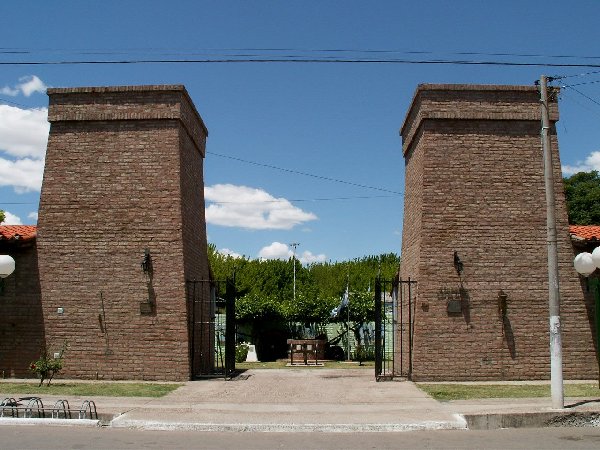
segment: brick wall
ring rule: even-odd
[[[202,171],[206,129],[183,86],[129,86],[122,87],[49,89],[49,120],[51,124],[38,220],[38,245],[43,308],[47,344],[57,346],[66,341],[64,376],[87,378],[164,380],[184,380],[190,378],[188,306],[186,300],[186,278],[203,277],[208,273],[204,216]],[[150,252],[152,272],[146,275],[140,266],[146,249]],[[150,310],[140,305],[149,299],[154,303]]]
[[[413,380],[549,379],[549,333],[545,203],[540,127],[539,95],[535,87],[454,85],[421,85],[418,89],[401,131],[406,168],[405,208],[401,276],[418,280],[414,343]],[[572,267],[573,250],[570,242],[556,135],[552,129],[559,257],[564,374],[566,378],[595,378],[597,374],[591,325],[588,319],[591,303],[584,295],[577,275]],[[505,317],[498,310],[498,295],[501,290],[508,297]],[[454,251],[465,266],[460,277],[454,266]],[[448,313],[448,300],[456,300],[460,305],[459,313]],[[552,124],[558,120],[557,104],[553,103],[551,111]]]
[[[34,239],[26,243],[0,242],[0,254],[9,254],[15,261],[15,271],[4,280],[4,289],[0,294],[0,376],[26,378],[34,375],[29,369],[29,364],[40,356],[40,351],[45,345],[45,340],[38,273],[37,253]]]

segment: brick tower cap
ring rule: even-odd
[[[49,101],[48,122],[73,121],[149,120],[180,120],[199,147],[203,148],[202,141],[208,134],[208,130],[191,99],[184,85],[140,85],[138,86],[107,86],[85,87],[51,88],[47,90]]]
[[[509,85],[446,84],[419,84],[416,90],[400,131],[403,141],[403,152],[406,153],[414,136],[424,120],[522,120],[540,121],[540,115],[539,92],[537,86]],[[555,122],[559,120],[556,96],[551,96],[550,113],[550,121]],[[558,87],[552,89],[558,92]]]

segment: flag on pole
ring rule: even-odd
[[[330,314],[330,318],[335,318],[339,316],[339,315],[342,311],[344,307],[347,307],[349,302],[349,294],[348,285],[339,305],[337,307],[333,308]]]
[[[340,305],[340,309],[347,306],[349,302],[349,295],[348,286],[347,286],[343,297],[342,298]]]

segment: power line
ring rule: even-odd
[[[259,201],[220,201],[206,200],[206,202],[214,204],[258,204],[271,203],[294,202],[308,202],[327,201],[350,200],[372,199],[379,198],[393,198],[396,196],[390,195],[382,195],[378,196],[362,196],[340,197],[323,198],[305,199],[279,199]]]
[[[270,58],[255,57],[199,59],[134,59],[112,60],[72,60],[50,61],[0,61],[0,65],[9,66],[32,66],[55,65],[123,65],[146,64],[217,64],[266,63],[335,64],[395,64],[418,65],[447,65],[492,66],[535,67],[589,68],[600,68],[600,64],[580,63],[565,63],[501,61],[453,60],[444,59],[422,60],[393,59],[337,58],[309,58],[292,56],[288,58],[284,57]]]
[[[412,55],[432,55],[438,53],[429,50],[358,49],[340,48],[324,48],[320,49],[300,48],[206,48],[184,51],[180,49],[166,48],[135,48],[115,50],[111,49],[94,49],[84,48],[76,49],[42,48],[35,50],[23,48],[0,48],[0,54],[25,54],[48,53],[61,53],[77,55],[125,55],[134,53],[159,54],[195,55],[210,54],[230,54],[227,52],[257,52],[261,53],[292,52],[300,52],[310,54],[325,53],[389,54]],[[465,56],[493,56],[539,58],[574,59],[600,59],[600,56],[582,55],[553,55],[529,53],[497,52],[486,52],[467,51],[463,52],[445,52],[446,55]],[[247,54],[242,56],[252,56]]]
[[[580,83],[573,84],[561,86],[562,87],[569,87],[587,85],[600,83],[600,80],[595,80],[593,81],[592,81]]]
[[[207,151],[207,153],[224,158],[257,166],[268,168],[294,174],[306,176],[322,180],[340,183],[353,186],[401,195],[403,193],[384,188],[366,185],[348,181],[309,173],[291,169],[284,168],[268,164],[261,163],[223,154]]]
[[[600,102],[592,98],[571,86],[565,85],[567,86],[562,86],[562,87],[570,89],[574,91],[587,99],[597,105],[600,106]]]
[[[582,74],[564,75],[557,78],[559,78],[563,79],[568,78],[580,77],[587,76],[600,73],[600,71],[590,71],[592,72],[580,73]],[[558,77],[553,77],[556,78]]]
[[[25,108],[29,108],[27,106],[20,103],[15,102],[7,99],[3,97],[0,97],[0,101],[6,103],[21,107]]]

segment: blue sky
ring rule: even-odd
[[[184,84],[209,129],[204,172],[207,198],[208,237],[219,249],[252,257],[289,257],[291,242],[299,243],[297,251],[303,261],[344,260],[372,254],[400,252],[404,182],[401,142],[398,132],[418,83],[531,84],[543,74],[569,76],[554,84],[566,84],[560,99],[561,119],[557,127],[564,171],[600,169],[600,141],[597,133],[600,116],[600,82],[600,68],[439,64],[343,63],[221,63],[202,64],[16,65],[7,62],[209,59],[289,58],[363,60],[367,59],[496,61],[543,64],[600,64],[599,31],[600,1],[556,2],[507,1],[494,3],[477,1],[275,1],[92,1],[24,1],[4,1],[0,6],[0,15],[5,18],[0,35],[0,208],[10,212],[7,222],[35,224],[47,132],[45,87],[145,84]]]

